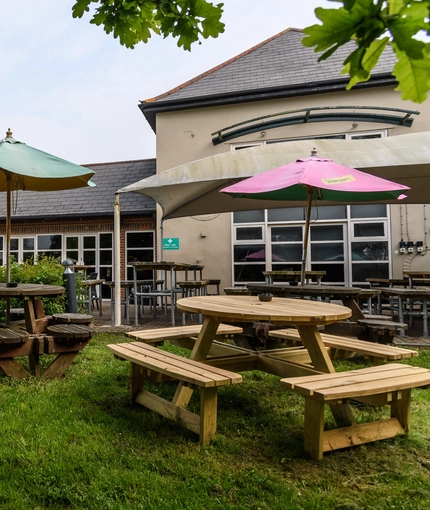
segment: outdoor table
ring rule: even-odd
[[[16,361],[16,357],[28,356],[29,360],[30,370],[36,376],[40,375],[40,368],[39,359],[41,354],[56,354],[57,358],[52,362],[44,374],[49,377],[62,375],[78,352],[83,349],[88,342],[89,338],[84,341],[78,340],[65,343],[59,342],[48,333],[49,318],[45,316],[41,298],[48,297],[56,297],[62,295],[65,291],[63,286],[35,284],[19,284],[15,287],[8,287],[4,284],[0,284],[0,299],[21,298],[24,303],[25,331],[17,324],[7,324],[8,328],[1,331],[15,331],[27,334],[22,342],[13,344],[6,342],[0,343],[0,366],[7,375],[18,379],[31,376],[29,371]]]
[[[84,279],[87,279],[87,270],[95,267],[94,266],[94,265],[76,264],[73,267],[76,273],[77,272],[82,271],[84,274]]]
[[[263,274],[265,278],[267,284],[273,284],[274,280],[283,281],[292,281],[298,283],[301,279],[301,271],[281,270],[274,270],[272,271],[264,271]],[[318,285],[319,283],[320,285],[322,277],[326,275],[326,271],[305,271],[305,282],[308,283],[311,281],[316,280]]]
[[[362,289],[355,287],[349,287],[322,285],[312,285],[294,286],[279,284],[270,284],[248,283],[247,288],[254,294],[260,294],[269,293],[275,296],[286,297],[296,296],[305,297],[311,297],[326,300],[341,300],[344,306],[349,307],[352,313],[351,321],[355,322],[359,319],[364,319],[365,317],[356,300],[360,295]],[[375,290],[375,296],[379,294],[379,290]]]
[[[204,318],[204,323],[189,358],[198,361],[206,360],[211,348],[219,323],[252,323],[262,321],[269,322],[274,325],[295,325],[312,361],[312,367],[303,364],[290,362],[276,355],[276,349],[262,353],[253,353],[249,355],[250,361],[249,369],[259,369],[282,377],[304,375],[311,375],[323,372],[329,373],[336,372],[322,340],[317,326],[330,324],[351,317],[351,310],[345,306],[329,303],[294,299],[274,298],[269,302],[264,302],[253,296],[203,296],[178,299],[177,308],[183,312],[202,314]],[[346,404],[338,404],[332,408],[334,415],[342,423],[353,422],[351,411]],[[192,390],[180,383],[173,400],[177,405],[186,406],[192,394]],[[232,349],[233,354],[230,359],[221,358],[224,363],[228,361],[228,370],[242,370],[245,366],[244,356],[239,356],[237,350]],[[216,361],[212,357],[209,361],[216,365]]]
[[[47,321],[41,300],[44,297],[56,297],[63,294],[66,289],[62,286],[37,284],[28,284],[20,283],[15,287],[7,287],[5,283],[0,283],[0,299],[15,298],[22,298],[24,303],[25,326],[27,333],[34,334],[44,332],[46,328]]]
[[[430,289],[426,288],[421,289],[401,288],[389,287],[387,288],[381,289],[382,294],[391,298],[397,299],[398,320],[401,324],[405,321],[403,319],[406,314],[411,317],[416,316],[422,317],[423,323],[423,336],[428,337],[428,301],[430,298]],[[422,308],[416,311],[413,310],[414,302],[416,300],[420,301]],[[405,299],[409,300],[409,310],[406,310],[404,301]],[[399,335],[403,336],[405,335],[404,331],[400,331]]]
[[[430,272],[428,271],[404,271],[404,276],[408,279],[409,283],[409,287],[412,288],[417,284],[422,285],[430,285]]]

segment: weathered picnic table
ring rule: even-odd
[[[349,287],[330,285],[313,285],[293,286],[281,284],[248,283],[247,287],[254,295],[262,293],[269,293],[275,296],[286,297],[290,297],[294,296],[320,298],[322,300],[341,300],[344,306],[350,308],[352,313],[351,320],[355,322],[359,319],[366,319],[357,302],[357,298],[363,293],[362,289],[355,287]],[[379,290],[372,291],[371,295],[375,296],[379,294]]]
[[[18,284],[14,287],[9,287],[4,284],[0,284],[0,299],[21,298],[24,304],[24,322],[5,323],[0,326],[0,368],[9,376],[20,379],[32,375],[50,377],[59,377],[64,373],[76,355],[88,342],[91,337],[91,331],[87,327],[87,333],[83,336],[71,331],[65,336],[64,331],[60,336],[47,330],[54,319],[45,315],[42,298],[49,297],[56,297],[63,294],[65,290],[63,286],[35,284]],[[40,362],[40,356],[46,354],[56,354],[56,357],[45,372],[41,375]],[[16,358],[23,357],[29,357],[30,372],[19,363]]]

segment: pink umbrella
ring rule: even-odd
[[[254,176],[220,190],[234,197],[267,200],[301,200],[306,201],[306,217],[301,274],[302,285],[304,281],[312,200],[325,200],[351,203],[364,200],[375,201],[392,200],[393,198],[402,199],[407,196],[402,193],[410,188],[406,186],[362,172],[358,170],[340,165],[331,160],[317,156],[314,149],[310,157],[296,160],[292,163]]]

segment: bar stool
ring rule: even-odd
[[[208,280],[198,280],[200,281],[192,280],[187,281],[176,282],[177,287],[181,289],[182,298],[194,296],[201,296],[207,294],[207,290]],[[186,314],[182,311],[182,325],[185,325],[186,321]],[[202,324],[202,316],[203,315],[199,314],[199,324]]]

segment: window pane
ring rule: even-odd
[[[3,244],[4,240],[3,236],[0,236],[0,250],[3,250]]]
[[[264,282],[265,280],[263,273],[265,270],[265,264],[245,264],[243,265],[234,265],[235,282],[245,282],[249,281],[256,282]]]
[[[252,211],[246,211],[234,212],[233,215],[233,219],[234,223],[244,223],[259,222],[263,222],[264,220],[264,210],[254,210]]]
[[[385,236],[384,223],[363,223],[359,224],[354,224],[354,237],[381,237]]]
[[[302,207],[293,207],[291,208],[269,209],[268,212],[268,221],[272,222],[277,221],[305,221],[305,209]]]
[[[344,247],[343,243],[323,243],[319,244],[311,244],[311,254],[312,260],[319,261],[344,261]]]
[[[128,264],[132,262],[152,262],[153,260],[153,251],[151,250],[144,250],[135,249],[131,250],[127,250],[127,262]]]
[[[389,264],[385,263],[365,263],[363,264],[352,264],[352,277],[354,282],[365,282],[367,278],[389,278]]]
[[[103,249],[112,248],[112,234],[110,233],[103,233],[105,234],[100,234],[99,238],[100,248]]]
[[[388,242],[375,242],[369,243],[361,242],[363,243],[351,242],[352,260],[388,260]]]
[[[95,249],[96,245],[96,240],[95,236],[85,236],[83,239],[83,245],[84,249]]]
[[[77,237],[67,237],[66,240],[66,246],[67,250],[78,250],[79,246],[79,238]]]
[[[343,227],[340,225],[333,225],[331,226],[311,226],[310,233],[311,241],[322,241],[339,240],[343,240]]]
[[[346,205],[340,205],[338,206],[330,206],[312,207],[311,212],[311,220],[338,219],[343,219],[347,217],[346,210]]]
[[[272,245],[272,261],[277,262],[285,261],[289,261],[294,262],[302,260],[302,255],[303,251],[302,244],[278,244],[276,245]]]
[[[128,232],[127,235],[127,248],[152,248],[154,245],[154,232]]]
[[[95,266],[96,262],[96,253],[93,251],[86,251],[88,252],[84,252],[84,264],[86,265],[90,265]]]
[[[17,251],[18,249],[18,239],[14,238],[13,237],[10,241],[10,248],[11,252],[12,250]]]
[[[61,240],[61,235],[38,235],[37,240],[38,250],[61,250],[62,245]]]
[[[302,227],[271,227],[271,238],[272,242],[295,242],[303,240],[303,231]]]
[[[78,260],[78,251],[67,251],[66,254],[66,258],[73,260],[76,264]]]
[[[27,261],[29,262],[34,260],[34,254],[32,253],[30,253],[26,252],[28,253],[23,253],[23,260],[24,262]]]
[[[35,242],[34,238],[24,238],[23,241],[23,249],[26,250],[34,250],[35,246]]]
[[[386,204],[370,204],[368,205],[351,205],[350,210],[351,218],[360,218],[381,217],[387,217],[386,208]]]
[[[263,231],[262,227],[240,227],[236,229],[236,238],[238,241],[243,240],[262,240],[263,232]]]
[[[250,245],[234,245],[234,262],[238,262],[258,260],[262,260],[261,257],[262,254],[265,260],[265,246],[262,244],[254,244]]]
[[[100,265],[111,265],[113,261],[112,252],[111,250],[102,250],[104,251],[100,251],[99,254]]]
[[[327,282],[340,283],[344,284],[345,280],[344,271],[344,264],[312,264],[311,266],[312,270],[317,271],[326,271],[326,275],[323,278],[323,282]]]

